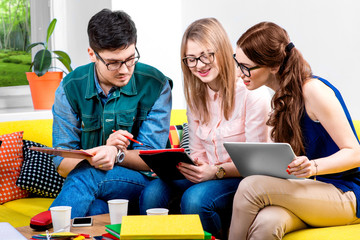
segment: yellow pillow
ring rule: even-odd
[[[47,146],[52,146],[52,125],[53,119],[41,119],[39,120],[27,120],[0,122],[0,135],[11,133],[19,131],[24,131],[23,139],[30,140],[40,143]]]

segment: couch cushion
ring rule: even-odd
[[[169,135],[169,139],[168,139],[170,144],[169,148],[179,148],[183,130],[183,126],[181,125],[172,125],[170,126]]]
[[[339,226],[335,227],[317,228],[312,228],[296,231],[288,234],[284,236],[283,240],[355,240],[359,239],[360,233],[360,224],[354,224],[356,225]]]
[[[188,124],[189,123],[184,123],[183,125],[183,129],[182,136],[180,144],[180,148],[184,148],[186,153],[189,155],[190,155],[189,141]]]
[[[19,212],[12,209],[6,208],[5,206],[1,205],[0,206],[0,222],[6,222],[10,223],[13,227],[20,227],[28,225],[30,220],[29,216],[27,216]]]
[[[171,113],[170,124],[171,125],[181,125],[187,121],[186,109],[172,109]]]
[[[44,211],[48,210],[50,206],[54,199],[52,198],[23,198],[8,202],[0,206],[0,222],[9,222],[12,226],[16,227],[20,227],[29,225],[31,218],[37,214]]]
[[[31,140],[48,146],[52,146],[52,127],[53,119],[37,119],[35,120],[26,120],[14,121],[0,122],[0,134],[6,134],[19,131],[24,131],[23,139]]]
[[[41,196],[48,197],[56,197],[60,191],[62,187],[63,183],[65,179],[58,174],[53,163],[51,155],[31,150],[29,148],[33,146],[40,147],[45,147],[44,145],[28,140],[24,140],[23,152],[24,157],[24,161],[21,170],[20,175],[16,183],[18,186],[30,192]]]
[[[16,185],[16,181],[20,174],[21,167],[23,160],[23,156],[22,149],[23,143],[22,139],[23,135],[23,132],[14,132],[16,133],[7,134],[0,136],[0,140],[2,140],[2,144],[0,148],[0,187],[0,203],[2,203],[21,198],[25,197],[30,194]]]

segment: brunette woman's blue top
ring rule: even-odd
[[[305,110],[305,112],[301,119],[301,127],[303,132],[305,152],[309,160],[325,157],[329,156],[339,151],[339,148],[322,125],[318,122],[311,120]],[[324,182],[333,184],[336,187],[340,189],[344,192],[349,191],[353,191],[356,197],[357,201],[357,217],[360,218],[360,168],[355,168],[350,170],[334,174],[322,175],[317,176],[317,180]],[[332,85],[326,80],[316,76],[313,76],[321,81],[333,90],[342,107],[350,125],[357,139],[358,139],[356,133],[351,117],[349,113],[342,97],[339,91]]]

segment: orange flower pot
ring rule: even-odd
[[[59,85],[61,81],[63,76],[63,72],[48,72],[39,78],[34,72],[26,72],[27,79],[29,83],[33,104],[35,110],[51,109],[54,102],[55,96],[55,92]]]

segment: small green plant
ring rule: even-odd
[[[29,71],[34,70],[34,71],[39,77],[43,75],[47,72],[52,68],[56,68],[55,67],[51,67],[52,59],[55,58],[59,60],[66,68],[70,73],[73,69],[71,67],[71,60],[68,54],[63,51],[56,50],[54,51],[49,50],[48,47],[49,40],[54,30],[57,20],[58,19],[53,19],[49,25],[47,30],[47,34],[46,41],[44,42],[39,42],[28,45],[26,51],[30,51],[33,47],[40,45],[43,46],[44,49],[39,50],[35,55],[34,59],[31,64],[30,69]],[[61,69],[63,72],[66,72]]]

